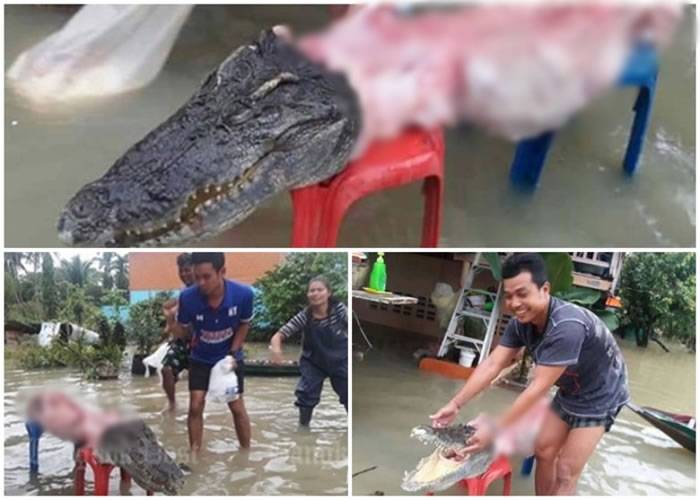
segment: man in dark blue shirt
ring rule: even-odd
[[[233,416],[236,432],[241,448],[249,448],[251,435],[250,421],[243,401],[244,377],[244,364],[242,347],[253,315],[253,290],[249,287],[225,278],[225,258],[222,252],[192,253],[196,285],[181,292],[179,299],[176,332],[179,337],[192,333],[189,376],[190,403],[188,421],[190,447],[193,452],[198,452],[202,447],[203,424],[203,413],[211,369],[217,362],[229,355],[233,356],[240,397],[228,404]]]
[[[615,339],[602,321],[590,311],[551,296],[544,260],[537,254],[516,254],[505,260],[502,271],[505,307],[514,314],[499,344],[477,368],[457,395],[445,406],[431,416],[436,427],[446,426],[454,419],[461,408],[489,385],[525,348],[532,357],[536,366],[533,379],[505,413],[490,425],[480,425],[462,453],[472,453],[488,446],[499,429],[513,424],[550,392],[551,386],[558,386],[558,390],[546,415],[535,444],[537,463],[535,486],[537,495],[573,495],[581,472],[605,432],[609,431],[618,413],[629,399],[626,367]]]

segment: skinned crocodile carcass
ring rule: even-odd
[[[184,474],[180,468],[159,443],[151,429],[143,421],[136,419],[125,419],[114,412],[98,410],[80,404],[62,391],[42,391],[33,396],[28,403],[27,413],[28,419],[40,425],[42,429],[60,439],[71,442],[80,447],[92,448],[98,460],[102,463],[115,464],[130,474],[136,484],[148,491],[165,493],[174,496],[184,484]]]
[[[59,218],[58,228],[60,240],[72,246],[133,246],[166,245],[213,236],[243,220],[265,201],[281,191],[314,184],[331,177],[346,165],[360,128],[360,113],[355,96],[343,76],[329,72],[303,55],[282,37],[267,30],[255,43],[238,48],[206,78],[200,89],[172,116],[127,151],[101,178],[86,185],[70,200]]]
[[[444,428],[434,428],[423,425],[414,428],[410,435],[425,444],[436,447],[432,454],[420,460],[415,469],[406,473],[401,486],[406,491],[439,491],[448,488],[460,480],[483,474],[494,460],[494,452],[491,448],[469,455],[462,460],[447,457],[446,454],[462,449],[471,435],[475,432],[475,428],[469,425],[459,424]]]

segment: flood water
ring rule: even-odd
[[[5,369],[5,462],[4,481],[6,495],[64,495],[73,493],[73,445],[46,434],[41,438],[39,459],[40,471],[38,478],[30,479],[27,436],[23,408],[18,402],[23,393],[46,386],[68,388],[85,402],[104,408],[119,408],[122,412],[137,415],[149,425],[165,449],[174,454],[177,463],[187,463],[192,471],[187,473],[182,495],[347,495],[347,415],[329,384],[325,384],[320,405],[316,408],[309,430],[298,430],[298,410],[293,406],[296,377],[246,377],[244,398],[252,426],[252,443],[249,452],[239,450],[230,412],[224,404],[208,403],[205,409],[203,450],[199,462],[191,463],[188,458],[187,415],[188,397],[186,375],[177,385],[177,401],[179,408],[174,416],[161,413],[166,401],[156,376],[145,378],[131,375],[123,371],[118,381],[85,382],[77,372],[63,369],[32,370]],[[118,472],[113,472],[110,488],[111,494],[119,494]],[[88,472],[87,492],[93,491],[92,474]],[[130,493],[143,495],[144,491],[134,484]]]
[[[695,100],[694,10],[689,7],[672,47],[663,55],[658,88],[644,155],[637,176],[628,180],[620,173],[636,92],[632,89],[614,89],[574,119],[557,136],[536,195],[518,195],[508,186],[508,170],[515,146],[467,126],[447,132],[446,186],[441,246],[694,246],[695,220]],[[291,25],[296,32],[319,27],[328,22],[328,11],[322,7],[278,6],[197,6],[186,23],[162,73],[152,84],[141,90],[108,99],[91,101],[45,112],[33,110],[9,89],[5,96],[6,227],[6,244],[15,247],[60,246],[54,227],[62,206],[82,185],[99,177],[121,154],[185,102],[207,74],[236,47],[255,38],[260,30],[281,22]],[[355,204],[344,221],[339,246],[415,246],[420,241],[422,206],[418,184],[373,196]],[[289,195],[280,194],[235,228],[202,244],[206,246],[287,246],[290,240],[291,220]],[[5,55],[6,67],[21,52],[61,26],[70,17],[72,10],[19,6],[5,6]]]
[[[407,494],[400,487],[404,472],[414,469],[420,459],[431,453],[432,449],[409,437],[411,427],[429,423],[428,416],[445,404],[464,383],[419,370],[409,352],[390,348],[370,351],[362,362],[355,362],[353,366],[353,473],[374,466],[378,468],[353,478],[353,495],[366,495],[381,492],[387,495]],[[579,482],[578,495],[696,495],[695,454],[689,452],[625,407],[618,417],[611,431],[605,435],[586,467]],[[643,350],[626,341],[621,343],[629,372],[632,401],[639,405],[648,405],[669,411],[695,415],[695,356],[677,345],[671,354],[665,354],[656,345]],[[512,390],[496,387],[480,395],[463,409],[460,418],[467,421],[481,412],[497,413],[504,410],[518,395]],[[511,460],[513,471],[512,495],[534,495],[534,474],[526,478],[519,474],[521,459],[514,456]],[[502,481],[496,481],[489,489],[489,495],[502,494]],[[464,495],[464,491],[456,486],[438,494]]]

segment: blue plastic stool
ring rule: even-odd
[[[535,457],[533,454],[532,456],[525,458],[522,463],[520,474],[523,476],[529,476],[531,473],[534,466],[535,461]]]
[[[631,54],[621,76],[617,81],[617,86],[639,86],[639,92],[633,108],[635,115],[626,152],[623,163],[624,172],[628,175],[633,175],[638,166],[644,141],[650,118],[658,75],[658,61],[656,48],[649,44],[642,43],[637,45]],[[554,136],[554,131],[548,131],[539,136],[522,140],[518,143],[510,171],[511,182],[517,187],[531,189],[536,187]]]
[[[30,472],[37,473],[39,468],[38,456],[39,440],[43,433],[43,428],[37,422],[27,421],[25,424],[29,437],[29,450]]]

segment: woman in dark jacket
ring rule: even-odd
[[[282,363],[282,342],[298,333],[302,333],[302,354],[300,360],[301,377],[295,391],[296,399],[295,405],[299,408],[299,421],[301,425],[308,426],[315,406],[319,403],[322,386],[325,379],[330,378],[331,384],[347,412],[348,391],[347,386],[348,360],[348,326],[346,306],[333,298],[330,284],[324,276],[317,276],[310,281],[307,290],[308,306],[297,314],[271,338],[272,359],[274,363]]]

